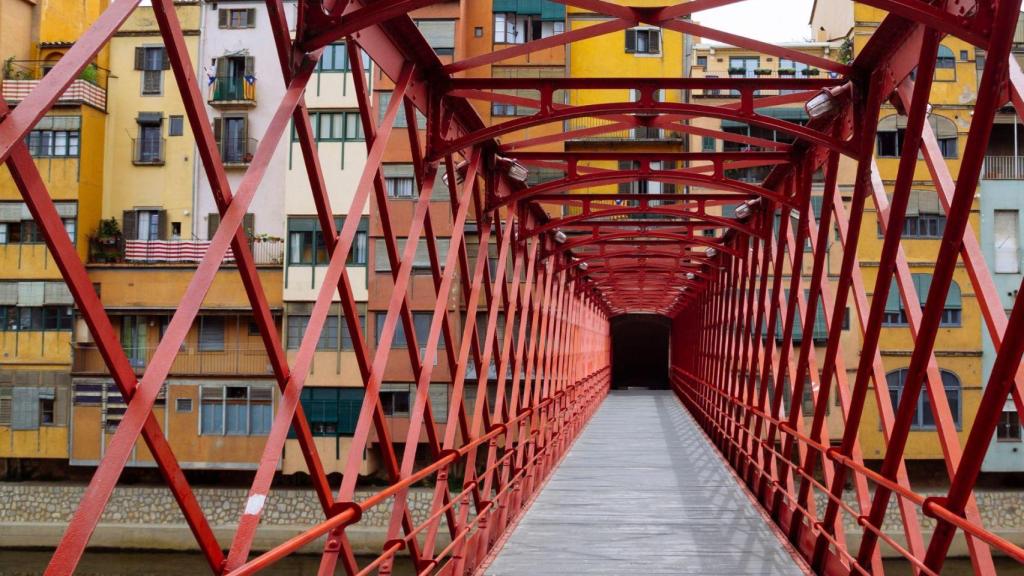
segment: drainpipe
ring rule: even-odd
[[[205,3],[200,3],[200,18],[199,27],[200,33],[198,38],[197,57],[195,64],[197,82],[201,91],[206,89],[206,78],[203,72],[203,63],[205,59],[204,51],[207,29],[206,25],[207,15],[207,7]],[[198,152],[198,143],[193,146],[193,180],[191,220],[192,224],[191,235],[193,239],[198,239],[199,215],[199,206],[200,170]]]

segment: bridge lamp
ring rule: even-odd
[[[691,272],[690,272],[686,274],[686,279],[691,281],[695,279],[695,274]]]
[[[812,120],[823,117],[836,111],[839,107],[838,96],[844,91],[849,89],[848,83],[847,85],[825,88],[806,102],[805,109],[810,119]]]
[[[735,211],[735,217],[738,219],[745,219],[749,217],[751,213],[751,207],[746,203],[738,205]]]
[[[500,156],[496,156],[497,162],[506,168],[508,176],[514,180],[522,183],[526,183],[530,170],[516,160]]]
[[[713,248],[714,247],[710,247],[705,250],[706,257],[710,258],[714,258],[718,253],[717,249]]]
[[[586,262],[582,262],[578,264],[578,266],[579,270],[584,272],[588,270],[589,266],[590,265]]]
[[[555,241],[560,244],[564,244],[567,240],[567,236],[564,232],[560,230],[556,230],[553,236]]]
[[[468,161],[462,160],[454,168],[456,184],[462,184],[465,178],[465,174],[468,166]],[[449,183],[448,173],[446,169],[442,173],[442,180],[447,187]]]

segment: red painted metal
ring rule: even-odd
[[[113,3],[15,110],[0,102],[0,156],[12,175],[129,407],[47,571],[53,575],[73,572],[137,439],[145,440],[214,574],[251,574],[326,536],[320,573],[389,574],[398,556],[408,554],[419,573],[471,574],[499,545],[611,387],[609,318],[632,311],[673,317],[671,385],[799,553],[821,574],[884,573],[879,540],[920,574],[938,574],[956,534],[964,536],[975,573],[995,574],[994,552],[1024,561],[1024,550],[983,527],[973,489],[1007,397],[1024,412],[1024,307],[1019,298],[1007,319],[969,219],[993,116],[1007,101],[1024,113],[1024,75],[1008,54],[1020,1],[934,3],[921,0],[869,0],[863,3],[891,13],[851,65],[698,25],[685,17],[740,0],[691,0],[642,9],[604,0],[556,0],[604,18],[598,24],[468,57],[463,46],[449,63],[436,58],[407,14],[441,0],[301,2],[293,40],[281,0],[266,4],[286,91],[237,191],[230,190],[172,2],[157,0],[153,8],[222,222],[145,374],[137,380],[22,139],[130,15],[136,3]],[[154,399],[229,247],[282,393],[270,433],[226,557],[152,413]],[[289,364],[240,224],[287,124],[293,123],[330,260],[300,347]],[[625,29],[642,23],[808,63],[833,73],[822,78],[569,78],[546,81],[486,77],[486,66]],[[332,493],[299,399],[331,301],[339,296],[353,343],[365,397],[337,493]],[[351,204],[331,206],[303,93],[321,48],[340,39],[347,43],[368,155]],[[936,360],[942,301],[962,260],[998,356],[962,448]],[[943,160],[926,117],[937,45],[950,34],[988,53],[969,133],[956,173]],[[255,558],[250,553],[289,428],[294,430],[325,520]],[[345,262],[357,234],[357,217],[336,228],[334,213],[361,214],[371,195],[394,285],[376,348],[364,336]],[[911,188],[920,181],[919,151],[948,218],[924,311],[913,285],[901,230]],[[911,488],[905,451],[919,391],[926,390],[950,483],[947,496],[926,498]],[[892,407],[880,347],[885,300],[894,277],[914,347],[901,401]],[[378,395],[399,326],[403,332],[416,387],[405,438],[393,438]],[[688,152],[680,143],[642,151],[569,142],[642,126],[747,145],[743,152]],[[389,143],[399,141],[409,149],[419,191],[407,225],[396,225],[381,171]],[[879,109],[891,100],[907,113],[908,124],[897,178],[887,191],[872,158]],[[345,535],[367,509],[390,506],[387,543],[376,558],[361,566]],[[417,242],[426,242],[433,290],[427,342],[417,342],[410,295]],[[884,238],[870,302],[857,252],[869,197]],[[834,89],[835,112],[801,125],[756,112],[763,108],[805,102],[823,89]],[[377,446],[389,485],[361,502],[353,501],[363,452]],[[880,469],[867,466],[859,444],[871,394],[887,449]],[[784,143],[692,125],[700,118],[731,120],[784,132],[795,140]],[[554,93],[638,89],[639,101],[577,105],[554,102]],[[394,86],[391,103],[380,117],[362,69],[362,49]],[[862,344],[855,372],[849,377],[843,354],[843,319],[851,299]],[[603,118],[604,125],[512,140],[515,132],[580,117]],[[443,341],[451,405],[431,406],[432,369]],[[508,159],[526,166],[560,170],[563,178],[529,186],[508,176]],[[535,108],[537,113],[505,122],[485,121],[475,108],[492,102]],[[428,518],[415,519],[407,506],[408,488],[425,480],[435,488]],[[685,194],[615,193],[609,186],[641,180],[685,185]],[[442,260],[431,200],[447,200],[451,208],[449,250]],[[725,176],[727,171],[766,166],[773,172],[757,184]],[[856,163],[852,196],[841,197],[840,156]],[[398,112],[427,117],[426,130],[393,131]],[[691,96],[698,90],[736,91],[713,106]],[[811,211],[817,169],[824,170],[821,216]],[[679,103],[656,101],[657,90],[677,90],[691,97]],[[885,525],[890,497],[897,497],[898,530]],[[837,270],[828,267],[834,228],[842,258]],[[449,198],[431,198],[440,173],[447,177]],[[724,218],[719,208],[742,203],[749,214]],[[821,319],[828,333],[822,343],[809,336]],[[843,438],[831,439],[829,421],[838,419]],[[923,515],[937,524],[930,538],[920,522]],[[462,320],[449,311],[456,288]],[[622,160],[636,163],[634,170],[609,169]],[[536,90],[537,99],[511,94],[514,90]],[[846,540],[860,531],[856,551]],[[853,502],[842,499],[852,482]]]

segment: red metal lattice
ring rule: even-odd
[[[476,568],[528,503],[604,396],[610,384],[609,317],[637,310],[687,318],[673,325],[672,386],[763,505],[819,573],[882,573],[879,539],[902,553],[919,573],[938,574],[955,533],[965,534],[976,573],[993,574],[992,549],[1024,562],[1024,551],[983,528],[972,492],[1007,395],[1023,411],[1024,306],[1019,301],[1007,319],[968,219],[994,114],[1007,101],[1024,114],[1024,76],[1008,54],[1021,0],[941,2],[878,0],[863,2],[891,13],[854,63],[847,65],[693,24],[681,17],[738,0],[696,0],[655,8],[632,8],[601,0],[557,0],[611,17],[603,23],[442,65],[405,14],[440,0],[301,2],[295,40],[290,35],[281,0],[266,1],[286,91],[238,189],[231,191],[171,0],[154,0],[154,10],[221,220],[145,374],[137,380],[23,140],[138,4],[114,2],[15,110],[0,102],[0,150],[128,407],[48,569],[50,575],[73,572],[139,436],[150,449],[214,574],[254,573],[326,534],[320,573],[388,573],[396,555],[408,552],[419,573],[468,573]],[[222,260],[235,260],[282,395],[237,531],[224,554],[152,413],[153,403]],[[808,63],[834,73],[825,79],[569,78],[547,82],[455,76],[464,71],[633,26],[642,22]],[[345,264],[357,231],[358,218],[336,227],[303,93],[324,45],[346,40],[369,154],[348,213],[360,213],[373,196],[395,285],[376,349],[367,347]],[[289,365],[241,225],[246,209],[289,122],[295,127],[330,261],[298,353]],[[366,394],[338,492],[330,488],[299,399],[334,295],[339,294]],[[942,307],[958,260],[966,267],[998,356],[965,445],[959,442],[934,355]],[[983,48],[988,56],[959,173],[951,175],[925,116],[938,43],[947,34]],[[270,551],[250,559],[252,543],[289,428],[295,432],[326,520]],[[868,300],[856,248],[870,197],[885,237],[873,294],[887,294],[894,274],[915,345],[901,403],[892,408],[878,346],[885,298]],[[921,309],[900,240],[918,153],[926,162],[948,220],[925,308]],[[636,127],[665,129],[760,147],[768,150],[731,153],[536,152],[531,147]],[[904,456],[916,400],[922,387],[928,393],[951,484],[947,497],[925,498],[910,488]],[[382,376],[400,322],[417,382],[406,439],[392,439],[379,398]],[[395,230],[380,169],[387,142],[407,137],[419,189],[409,230]],[[872,162],[880,106],[895,101],[908,117],[903,154],[890,199]],[[419,345],[407,296],[418,239],[425,239],[437,298],[425,347]],[[367,509],[391,502],[388,544],[377,559],[361,567],[345,535]],[[873,390],[888,448],[879,472],[865,466],[857,438],[868,394]],[[379,443],[390,485],[365,501],[353,502],[362,451],[373,433]],[[451,375],[450,427],[439,427],[429,399],[430,371],[442,337]],[[826,90],[836,111],[804,126],[760,114],[759,108],[809,100]],[[428,208],[438,173],[446,174],[453,227],[448,255],[442,263]],[[639,180],[699,186],[717,191],[709,194],[586,194],[579,189]],[[864,346],[851,387],[840,352],[841,318],[852,299]],[[579,106],[554,103],[555,90],[638,89],[638,101]],[[396,87],[378,126],[358,51],[363,49]],[[693,118],[729,119],[788,133],[795,142],[786,144],[692,126]],[[503,144],[496,139],[520,130],[582,117],[600,117],[608,124]],[[507,176],[501,158],[564,171],[562,179],[528,188]],[[658,89],[736,91],[736,99],[724,105],[658,102]],[[513,104],[538,109],[533,115],[486,126],[469,102]],[[426,478],[436,485],[430,517],[416,525],[405,503],[409,486]],[[793,342],[797,316],[806,335],[813,331],[820,301],[829,336],[820,362],[811,338]],[[824,423],[833,387],[838,395],[846,431],[833,448]],[[855,186],[848,206],[836,190],[841,155],[856,162]],[[837,281],[825,274],[825,257],[834,226],[844,255]],[[783,397],[802,398],[809,372],[816,376],[813,414],[803,415],[800,401],[783,410]],[[893,495],[900,511],[903,545],[880,527]],[[454,283],[465,293],[463,326],[452,325],[446,310]],[[425,140],[412,122],[405,135],[393,131],[398,111],[427,116]],[[759,185],[731,179],[728,169],[774,166]],[[850,514],[865,531],[858,550],[848,548],[840,520]],[[813,174],[824,170],[824,207],[819,218],[809,206]],[[705,209],[745,201],[749,214],[727,219]],[[635,170],[604,170],[586,164],[596,160],[635,161]],[[467,471],[461,490],[449,488],[448,473],[455,464]],[[482,377],[496,365],[497,393],[492,406]],[[426,434],[430,465],[416,467],[421,434]],[[921,532],[921,515],[938,522],[927,547]],[[841,500],[847,480],[853,483],[856,506]],[[487,268],[491,240],[499,249],[494,273]],[[763,327],[780,325],[783,338],[761,337]],[[498,92],[536,88],[536,99]],[[466,386],[477,386],[473,407],[464,404]],[[434,554],[441,530],[453,543]],[[652,167],[654,161],[686,162],[682,168]],[[715,239],[698,234],[709,227],[728,231]],[[816,509],[814,494],[828,495],[824,511]],[[759,96],[767,90],[797,91],[786,95]]]

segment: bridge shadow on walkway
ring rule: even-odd
[[[597,574],[601,575],[656,574],[783,575],[803,573],[722,462],[683,407],[669,391],[628,390],[612,391],[485,573],[492,576]]]

